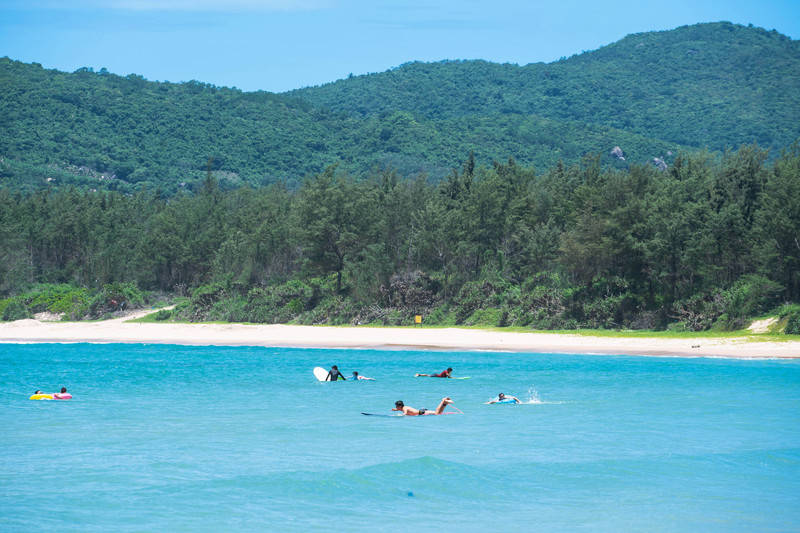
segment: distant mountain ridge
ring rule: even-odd
[[[29,190],[66,184],[130,191],[145,187],[174,191],[200,182],[210,169],[225,187],[297,181],[332,164],[354,174],[365,174],[376,168],[392,167],[404,175],[424,173],[438,180],[474,152],[479,163],[512,158],[542,170],[560,160],[572,164],[588,153],[606,153],[606,164],[621,166],[646,162],[676,150],[707,147],[717,150],[754,142],[771,149],[786,146],[800,135],[800,44],[778,33],[726,23],[713,23],[629,36],[613,44],[554,63],[519,66],[476,61],[409,63],[392,70],[280,94],[242,91],[193,82],[179,84],[150,82],[135,74],[125,77],[87,69],[66,73],[0,58],[0,186]],[[614,146],[620,146],[625,160],[608,155]]]
[[[428,118],[445,118],[475,114],[512,113],[531,114],[552,119],[579,121],[603,125],[687,146],[706,147],[719,150],[754,141],[765,147],[784,147],[800,135],[800,43],[778,33],[722,22],[681,27],[670,31],[633,34],[605,47],[548,64],[538,63],[521,66],[475,61],[412,62],[379,74],[365,75],[287,93],[329,109],[365,116],[403,110]]]

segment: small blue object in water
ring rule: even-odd
[[[413,492],[410,491],[407,493],[408,497],[414,497],[414,496]]]

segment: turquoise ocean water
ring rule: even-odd
[[[706,532],[755,531],[800,531],[800,362],[472,352],[328,350],[157,345],[4,344],[0,354],[0,531],[601,531]],[[434,408],[444,394],[452,397],[464,415],[392,418],[364,417],[361,412],[387,413],[399,398],[410,406]],[[354,369],[378,381],[322,383],[313,380],[312,367],[335,364],[348,376]],[[35,388],[50,391],[63,385],[74,395],[73,401],[28,401]],[[467,381],[412,377],[415,372],[437,372],[451,365]],[[483,405],[500,391],[518,396],[525,405]]]

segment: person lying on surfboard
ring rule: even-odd
[[[325,381],[336,381],[341,378],[343,381],[347,379],[340,372],[337,365],[333,365],[327,375]]]
[[[415,377],[427,377],[448,378],[452,378],[451,374],[453,369],[448,367],[447,369],[437,374],[427,374],[419,373],[415,374]]]
[[[427,409],[416,409],[409,406],[405,406],[403,401],[396,401],[393,411],[401,411],[404,415],[409,416],[436,415],[441,415],[447,405],[454,403],[449,397],[444,397],[434,412]]]
[[[352,377],[353,381],[362,380],[374,380],[374,378],[366,377],[362,376],[356,371],[354,371]]]
[[[521,403],[519,399],[513,396],[506,395],[502,392],[498,394],[497,398],[491,400],[486,404],[505,403],[517,403],[517,404]]]

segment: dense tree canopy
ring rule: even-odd
[[[400,178],[387,170],[359,180],[333,167],[306,179],[296,192],[279,185],[221,191],[210,173],[198,194],[180,194],[166,201],[153,193],[83,192],[73,189],[25,194],[0,190],[0,290],[10,296],[39,283],[68,283],[97,290],[111,283],[133,282],[141,288],[193,295],[182,312],[189,318],[265,321],[404,323],[420,312],[433,322],[551,327],[664,327],[673,323],[695,329],[740,325],[742,319],[785,302],[800,302],[800,147],[796,144],[771,164],[764,149],[748,145],[717,159],[704,153],[680,154],[667,172],[642,164],[624,170],[604,169],[595,157],[568,167],[561,165],[541,174],[512,160],[484,167],[471,158],[438,184]]]

